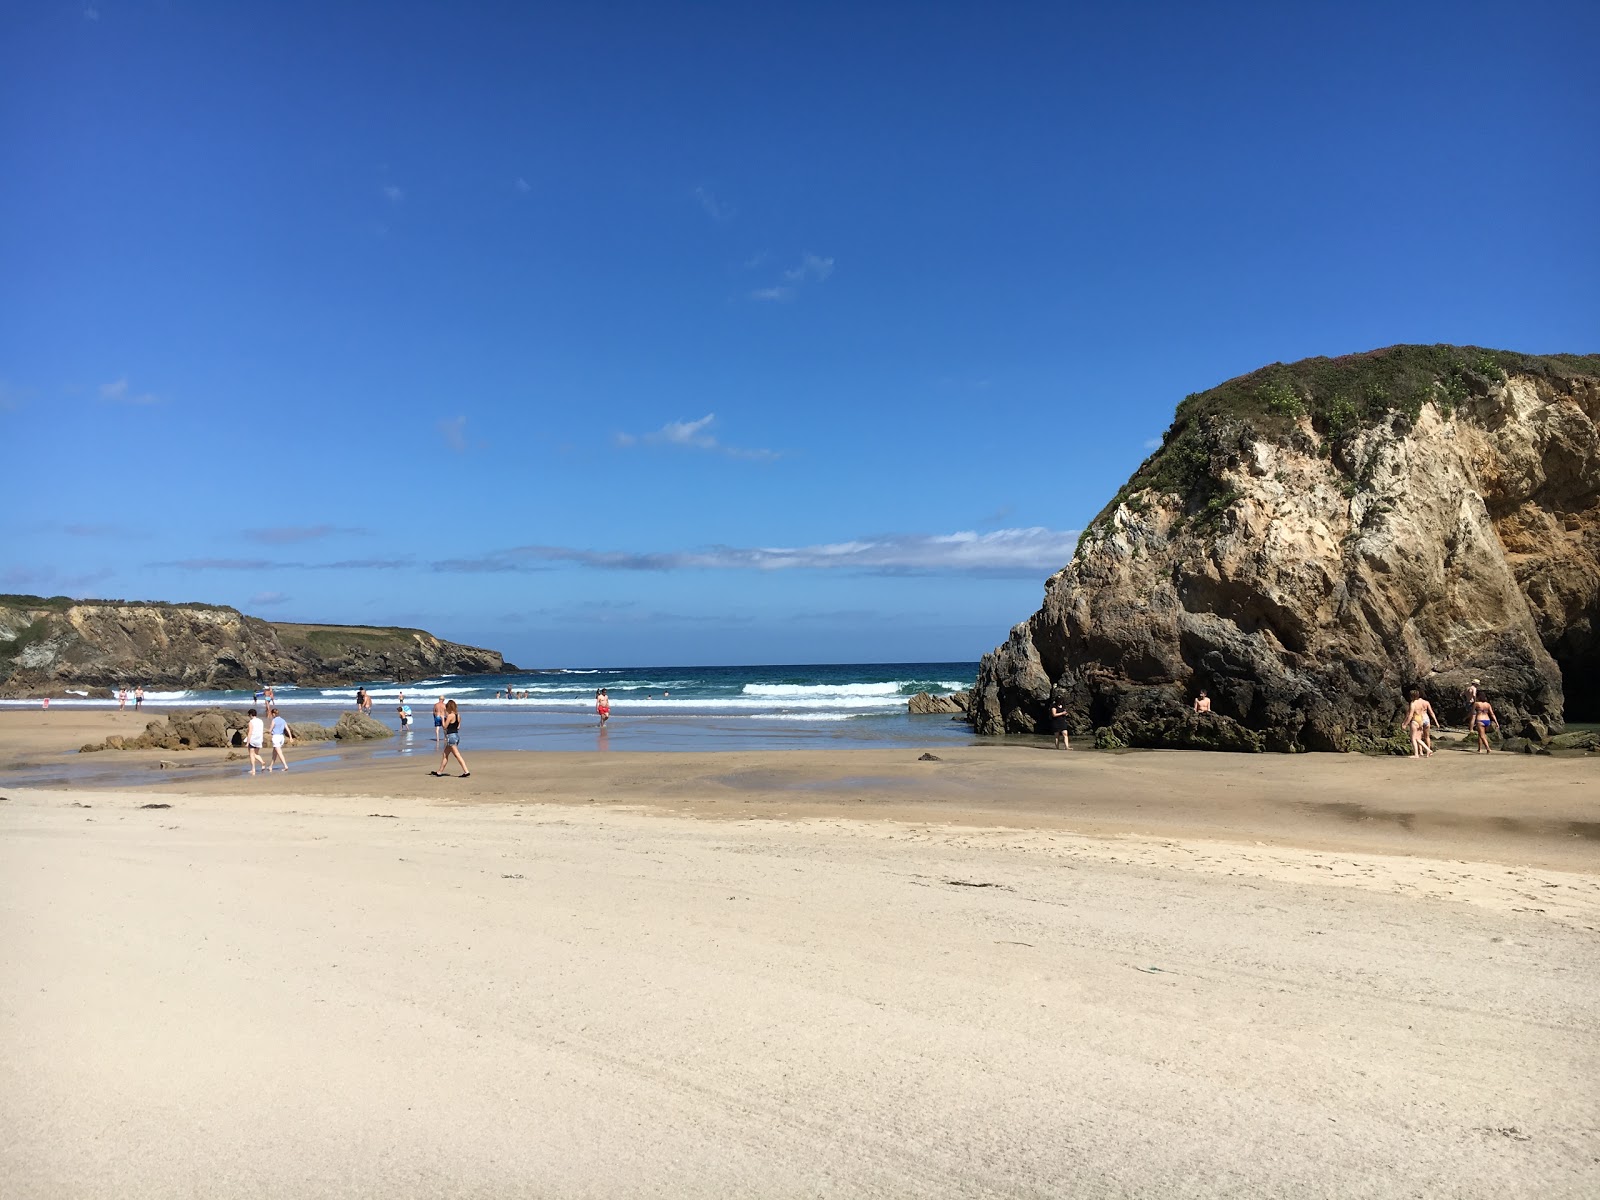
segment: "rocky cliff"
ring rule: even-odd
[[[210,689],[247,688],[270,682],[313,686],[378,679],[413,680],[439,674],[495,673],[508,669],[499,653],[444,641],[422,630],[388,627],[305,625],[266,622],[228,607],[116,601],[75,601],[62,597],[0,596],[0,694],[13,695],[57,691],[66,686]]]
[[[1052,702],[1066,702],[1076,728],[1110,745],[1337,751],[1378,747],[1393,738],[1406,690],[1420,688],[1447,722],[1463,722],[1465,685],[1478,678],[1508,731],[1541,739],[1568,719],[1596,718],[1600,689],[1600,356],[1536,356],[1451,346],[1400,346],[1361,355],[1274,365],[1184,400],[1162,444],[1086,529],[1072,562],[1046,582],[1043,606],[982,662],[971,709],[981,733],[1044,732]],[[1190,703],[1201,688],[1211,694],[1215,716],[1198,717]]]

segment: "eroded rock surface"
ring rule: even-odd
[[[316,686],[354,680],[391,679],[403,682],[445,674],[499,673],[509,668],[497,652],[445,641],[421,630],[385,627],[307,625],[269,622],[220,606],[73,600],[27,596],[0,596],[0,695],[58,694],[66,686],[115,689],[119,686],[208,690],[251,687],[270,682]]]
[[[1380,749],[1391,745],[1406,690],[1420,688],[1446,722],[1464,722],[1465,687],[1479,678],[1507,733],[1541,741],[1562,726],[1565,699],[1574,719],[1593,714],[1600,694],[1600,356],[1541,358],[1455,347],[1397,347],[1367,355],[1271,367],[1185,401],[1163,444],[1090,526],[1071,564],[1047,581],[1043,607],[983,661],[972,701],[972,722],[981,733],[1046,731],[1051,700],[1064,700],[1079,731],[1103,730],[1102,744],[1284,750]],[[1201,688],[1211,694],[1214,719],[1196,718],[1190,703]]]

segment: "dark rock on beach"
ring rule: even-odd
[[[1476,678],[1507,732],[1538,747],[1560,733],[1564,719],[1595,719],[1600,703],[1600,356],[1532,356],[1467,347],[1401,346],[1366,354],[1272,366],[1186,399],[1158,449],[1089,525],[1070,564],[1046,582],[1043,606],[981,662],[970,718],[980,734],[1048,733],[1052,704],[1066,706],[1074,732],[1095,731],[1100,744],[1246,750],[1395,752],[1405,693],[1418,688],[1448,723],[1465,723],[1465,689]],[[1204,688],[1213,702],[1209,720],[1192,713],[1192,700]]]
[[[335,738],[341,740],[369,740],[391,737],[395,733],[390,728],[374,719],[356,712],[346,712],[341,715],[333,732]]]

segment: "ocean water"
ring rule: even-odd
[[[398,745],[433,745],[431,709],[436,698],[454,699],[462,712],[464,748],[661,750],[684,749],[753,749],[857,744],[882,746],[971,743],[970,727],[945,715],[910,717],[905,705],[916,692],[944,695],[971,687],[977,672],[976,662],[939,663],[595,669],[568,669],[491,675],[445,676],[402,685],[381,679],[325,689],[274,683],[274,697],[288,719],[330,724],[353,707],[358,685],[372,692],[374,717],[397,728],[400,697],[411,707],[414,724]],[[257,702],[253,692],[146,690],[145,711],[209,707],[248,708]],[[51,706],[115,708],[115,698],[105,691],[52,698]],[[611,720],[602,731],[595,713],[595,692],[604,686],[610,694]],[[0,701],[3,707],[39,706],[32,701]]]

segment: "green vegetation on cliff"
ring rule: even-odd
[[[1600,377],[1600,355],[1532,355],[1477,347],[1438,344],[1398,346],[1332,358],[1315,357],[1288,364],[1275,363],[1183,399],[1160,447],[1140,467],[1087,529],[1093,530],[1128,497],[1147,489],[1179,495],[1191,517],[1203,521],[1219,516],[1231,501],[1218,477],[1219,459],[1236,459],[1253,437],[1282,440],[1295,436],[1299,420],[1307,416],[1318,441],[1305,447],[1331,457],[1342,470],[1337,446],[1353,433],[1392,421],[1403,431],[1416,421],[1425,405],[1433,402],[1446,417],[1470,396],[1483,395],[1510,372],[1559,382],[1579,376]]]

